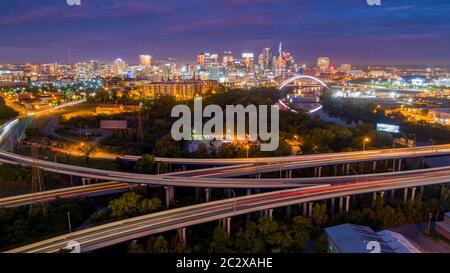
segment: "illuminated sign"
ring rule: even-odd
[[[101,129],[118,130],[123,129],[127,129],[127,121],[125,120],[101,120],[100,123],[100,127]]]
[[[382,131],[392,133],[398,133],[400,132],[400,128],[399,126],[386,124],[377,123],[377,129],[378,131]]]

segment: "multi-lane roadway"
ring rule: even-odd
[[[450,178],[450,169],[444,169],[438,170],[436,169],[428,173],[410,173],[394,179],[390,179],[339,185],[323,185],[305,188],[278,191],[205,203],[151,214],[115,222],[82,230],[10,250],[9,253],[32,253],[43,252],[47,253],[58,252],[73,243],[79,244],[81,252],[91,251],[100,248],[105,247],[137,238],[185,227],[253,212],[309,202],[357,194],[436,184],[447,183]]]
[[[0,198],[0,207],[10,208],[39,203],[49,202],[58,200],[75,198],[90,197],[96,196],[100,194],[109,194],[127,191],[133,188],[133,186],[125,183],[113,182],[105,182],[103,183],[99,183],[88,185],[72,187],[33,193]]]

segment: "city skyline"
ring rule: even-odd
[[[329,56],[335,64],[345,63],[360,64],[405,64],[448,65],[450,58],[450,35],[448,31],[450,20],[446,15],[450,10],[450,3],[426,0],[383,2],[381,6],[370,6],[363,0],[353,0],[342,3],[286,0],[282,1],[260,0],[245,1],[237,0],[218,1],[200,0],[189,3],[173,0],[162,4],[151,1],[110,1],[106,3],[93,0],[82,1],[82,6],[68,6],[64,0],[46,0],[35,3],[28,1],[18,2],[7,0],[0,4],[0,28],[4,37],[0,43],[0,63],[68,63],[70,50],[73,63],[97,59],[106,63],[120,57],[130,63],[139,63],[138,55],[149,54],[156,60],[171,57],[176,58],[178,63],[192,63],[199,52],[223,53],[231,50],[236,57],[247,51],[259,54],[264,47],[271,47],[275,52],[279,42],[283,42],[283,47],[292,54],[297,63],[314,64],[319,56]]]

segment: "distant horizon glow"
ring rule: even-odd
[[[0,43],[0,64],[43,63],[73,63],[94,60],[109,63],[120,56],[127,63],[136,64],[140,54],[150,54],[155,61],[174,57],[180,65],[194,63],[199,52],[218,53],[220,59],[225,51],[230,51],[238,58],[245,52],[253,52],[256,60],[264,47],[271,47],[274,54],[278,54],[278,45],[282,41],[284,51],[290,52],[298,63],[314,64],[317,58],[323,56],[330,57],[332,65],[347,63],[355,65],[420,65],[439,66],[450,65],[450,16],[450,2],[425,0],[409,0],[383,1],[381,6],[370,6],[363,0],[336,1],[332,0],[315,1],[311,0],[225,0],[221,1],[209,0],[186,1],[178,0],[161,1],[151,0],[111,0],[107,1],[93,0],[83,0],[81,6],[68,6],[64,0],[42,0],[38,2],[29,0],[4,0],[0,5],[0,29],[2,36]]]

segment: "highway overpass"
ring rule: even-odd
[[[285,206],[336,198],[340,198],[340,205],[342,205],[342,198],[346,196],[346,210],[348,209],[351,195],[401,189],[407,189],[413,187],[413,196],[416,187],[437,184],[448,183],[450,179],[450,171],[448,169],[419,174],[413,173],[394,179],[390,179],[339,185],[323,185],[305,188],[285,190],[228,199],[179,208],[114,222],[82,230],[10,250],[8,253],[49,253],[58,252],[74,241],[80,244],[82,253],[124,242],[141,237],[186,227],[216,220],[223,219],[252,212],[268,210]]]
[[[220,185],[233,182],[247,185],[246,189],[255,188],[255,184],[259,188],[267,188],[263,184],[274,185],[278,185],[273,188],[297,188],[314,186],[319,185],[337,185],[385,180],[392,180],[412,175],[427,175],[432,176],[443,171],[450,171],[450,167],[442,167],[438,168],[427,169],[397,172],[392,172],[373,174],[358,175],[331,177],[313,178],[293,178],[289,179],[285,178],[277,179],[242,179],[220,178],[195,178],[189,183],[209,183],[207,188],[214,188],[213,185]],[[122,183],[118,182],[104,182],[89,185],[72,187],[29,194],[0,198],[0,207],[15,207],[46,202],[101,195],[127,191],[131,189],[133,184]],[[143,183],[137,183],[133,185],[140,185]]]
[[[299,161],[299,162],[288,163],[270,164],[266,166],[250,166],[246,165],[235,168],[228,169],[227,167],[212,168],[201,171],[201,175],[195,172],[189,175],[185,174],[175,173],[176,176],[172,175],[167,175],[163,176],[113,171],[76,166],[64,164],[41,160],[33,160],[32,158],[5,152],[0,152],[0,162],[6,162],[31,166],[35,162],[41,169],[52,172],[62,174],[95,179],[99,179],[105,181],[114,181],[128,183],[132,183],[156,185],[213,188],[243,188],[247,189],[252,188],[281,188],[298,187],[299,183],[293,180],[286,179],[281,181],[268,180],[262,179],[217,179],[223,177],[228,177],[247,174],[255,174],[272,171],[287,170],[298,167],[298,165],[309,165],[314,166],[319,165],[326,159],[322,159],[312,162]],[[441,151],[429,148],[428,150],[421,150],[421,152],[407,152],[405,155],[412,153],[433,155],[447,153],[447,148]],[[404,154],[396,152],[397,157]]]
[[[89,185],[78,186],[46,191],[0,198],[0,207],[10,208],[15,207],[59,200],[86,197],[91,197],[99,195],[117,193],[130,190],[134,187],[130,184],[115,182],[106,182],[102,183],[98,183]]]

